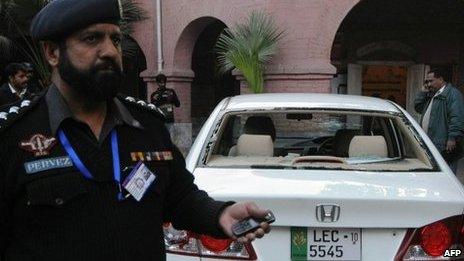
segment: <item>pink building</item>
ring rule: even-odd
[[[218,101],[227,96],[247,93],[246,84],[239,75],[216,76],[215,61],[212,47],[221,31],[226,27],[231,27],[247,18],[251,10],[263,10],[274,17],[277,25],[285,31],[278,53],[267,67],[265,78],[265,92],[303,92],[344,93],[363,95],[375,95],[394,100],[412,112],[412,102],[416,93],[420,90],[424,74],[429,66],[446,66],[452,72],[453,82],[461,86],[464,69],[464,33],[464,3],[458,0],[285,0],[137,0],[149,13],[151,18],[137,25],[133,37],[139,45],[146,59],[146,70],[140,74],[146,83],[148,95],[156,89],[154,78],[160,70],[168,76],[168,88],[175,88],[181,101],[181,107],[175,110],[176,123],[173,135],[176,142],[183,150],[188,149],[196,132]],[[161,33],[157,32],[157,16],[161,19]],[[162,8],[157,10],[158,1]]]

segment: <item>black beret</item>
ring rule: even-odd
[[[58,40],[62,37],[70,34],[78,30],[86,27],[92,24],[101,23],[109,23],[118,24],[121,18],[120,7],[118,0],[54,0],[45,6],[34,18],[31,24],[30,32],[33,39],[38,40]]]

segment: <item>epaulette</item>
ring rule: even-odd
[[[46,92],[41,93],[33,96],[28,99],[26,99],[0,107],[0,134],[4,131],[15,122],[20,119],[39,102],[45,93]]]
[[[164,121],[166,120],[166,118],[164,114],[161,109],[160,109],[156,106],[153,104],[145,102],[147,101],[140,100],[130,96],[118,95],[117,98],[126,105],[135,107],[145,111],[147,111],[153,114]]]

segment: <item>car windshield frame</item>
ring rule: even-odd
[[[335,109],[331,108],[267,108],[269,109],[249,108],[251,109],[229,110],[221,110],[215,119],[209,130],[199,156],[197,163],[197,167],[210,168],[238,168],[243,169],[258,168],[260,169],[272,166],[273,169],[316,169],[339,170],[346,170],[392,172],[405,172],[410,171],[419,172],[435,172],[440,170],[438,163],[432,153],[410,121],[402,112],[381,111],[373,110]],[[429,162],[423,164],[429,164],[431,168],[419,168],[407,170],[390,170],[386,169],[376,170],[372,170],[360,168],[354,169],[332,168],[322,168],[315,166],[290,166],[268,165],[263,164],[259,165],[241,166],[242,165],[232,166],[210,166],[207,164],[215,148],[218,144],[218,139],[225,124],[227,124],[227,118],[234,115],[251,114],[251,115],[264,114],[270,114],[273,113],[301,113],[305,114],[312,113],[323,113],[330,114],[343,113],[347,115],[365,115],[374,116],[376,115],[387,118],[397,118],[402,122],[412,135],[424,153]],[[359,159],[359,164],[400,160],[404,158],[400,157],[395,157],[382,160],[383,159]],[[352,158],[349,162],[356,162],[356,159]]]

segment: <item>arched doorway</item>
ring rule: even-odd
[[[406,108],[409,112],[413,112],[412,104],[415,96],[422,86],[424,74],[430,66],[446,67],[453,72],[453,83],[459,85],[464,81],[464,38],[462,33],[464,28],[464,2],[457,0],[432,1],[412,0],[405,1],[399,0],[362,0],[347,15],[338,29],[332,48],[331,57],[332,64],[337,67],[337,75],[332,84],[332,91],[351,94],[377,96],[384,98],[389,98]]]
[[[195,137],[201,127],[217,104],[224,98],[229,96],[238,95],[240,91],[240,86],[238,81],[229,73],[225,75],[221,75],[217,73],[216,64],[216,56],[213,49],[217,39],[226,26],[224,23],[218,20],[213,20],[206,26],[200,34],[195,43],[192,56],[191,67],[195,75],[191,87],[191,101],[192,107],[191,111],[192,127],[192,136]]]
[[[136,41],[132,37],[128,36],[124,36],[122,43],[123,55],[123,69],[125,77],[123,77],[123,81],[118,91],[126,95],[138,98],[139,99],[146,100],[147,94],[147,85],[140,76],[140,73],[146,70],[147,67],[145,55]]]

